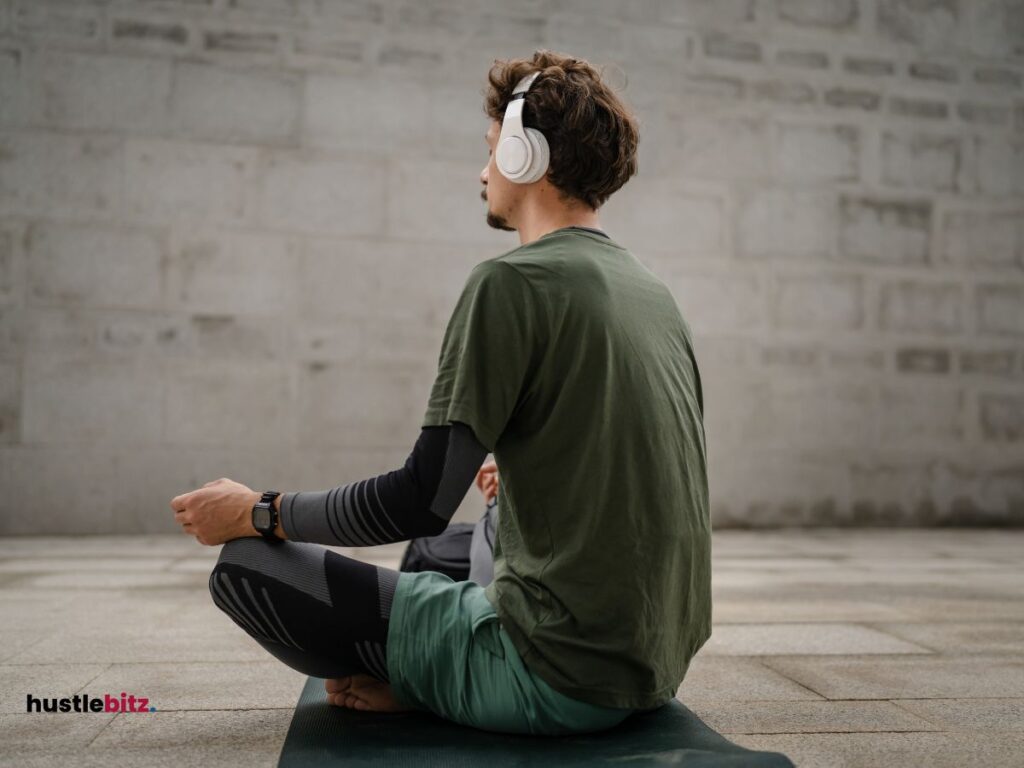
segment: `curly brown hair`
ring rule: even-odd
[[[484,111],[492,119],[501,122],[514,87],[522,77],[540,70],[524,100],[523,125],[541,130],[550,147],[550,162],[547,178],[559,191],[562,199],[574,198],[596,210],[637,172],[638,123],[631,111],[601,78],[602,74],[584,59],[540,49],[531,58],[495,59],[488,73],[489,84],[485,93]]]

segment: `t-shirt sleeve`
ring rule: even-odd
[[[513,415],[532,374],[532,361],[539,352],[537,310],[531,286],[515,267],[494,259],[478,263],[471,272],[453,311],[445,331],[436,374],[422,426],[438,426],[457,421],[469,425],[480,442],[491,452]]]

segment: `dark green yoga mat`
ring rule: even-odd
[[[493,733],[455,724],[428,713],[369,713],[328,705],[323,678],[309,677],[301,694],[278,763],[279,768],[298,768],[306,766],[397,766],[412,768],[500,768],[504,766],[596,766],[610,764],[634,766],[682,765],[694,768],[793,768],[793,763],[781,753],[744,750],[713,731],[677,699],[653,712],[632,715],[621,724],[603,732],[576,736],[528,736]]]

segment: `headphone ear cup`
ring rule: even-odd
[[[521,183],[531,183],[540,180],[548,170],[549,162],[549,147],[546,138],[540,130],[533,128],[525,128],[525,133],[532,146],[533,154],[532,161],[528,172],[521,181]]]
[[[520,167],[523,160],[515,156],[527,150],[518,139],[512,138],[500,140],[496,153],[496,164],[499,172],[508,178],[511,172],[509,168],[516,168]]]

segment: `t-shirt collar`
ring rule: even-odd
[[[610,236],[601,230],[594,228],[575,225],[571,225],[566,227],[560,228],[547,233],[542,237],[564,231],[570,230],[580,230],[601,236],[610,240]]]

